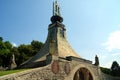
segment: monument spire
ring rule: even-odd
[[[58,1],[56,0],[53,2],[53,16],[60,16],[60,6],[58,5]]]
[[[58,4],[57,0],[55,0],[53,3],[53,14],[51,18],[51,22],[52,22],[48,27],[48,35],[45,43],[41,50],[34,56],[30,59],[22,64],[21,65],[20,67],[31,67],[44,66],[50,63],[51,63],[52,58],[53,56],[65,58],[69,56],[79,57],[77,58],[81,57],[77,54],[76,53],[69,44],[67,40],[66,34],[66,30],[65,25],[61,22],[63,22],[63,18],[60,15],[60,8]]]
[[[58,1],[56,0],[53,2],[53,16],[51,18],[51,22],[54,23],[58,21],[58,22],[62,23],[63,22],[63,18],[61,17],[60,10],[60,6],[58,5]]]

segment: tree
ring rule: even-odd
[[[12,48],[12,44],[8,41],[5,41],[4,43],[7,49],[11,49]]]
[[[102,67],[100,67],[101,71],[106,74],[109,74],[110,76],[111,73],[110,69]]]
[[[10,50],[8,47],[9,44],[10,46],[10,43],[8,42],[4,43],[2,38],[1,37],[0,46],[0,66],[7,67],[9,63]]]
[[[33,49],[31,45],[27,45],[23,44],[18,47],[19,56],[17,56],[17,60],[18,59],[16,62],[18,66],[19,65],[27,60],[33,56]]]
[[[34,40],[31,42],[31,46],[33,47],[34,53],[35,54],[42,48],[43,44],[44,43]]]
[[[120,67],[118,63],[116,62],[118,61],[114,61],[112,64],[111,68],[111,72],[113,76],[116,76],[120,75]]]
[[[0,50],[7,48],[6,47],[4,43],[5,42],[0,41]]]
[[[23,44],[18,47],[18,51],[21,53],[23,53],[27,55],[29,57],[34,56],[32,55],[33,53],[33,49],[31,45],[25,45]]]
[[[14,54],[15,56],[15,61],[18,66],[22,63],[27,60],[33,56],[40,50],[43,45],[43,43],[35,40],[32,41],[31,44],[28,45],[22,44],[21,45],[17,47],[13,47],[11,43],[8,41],[3,42],[3,38],[1,36],[0,39],[0,66],[7,67],[10,65],[10,60],[12,55]]]
[[[18,55],[15,54],[16,57],[16,63],[17,63],[17,65],[19,65],[24,62],[36,54],[41,48],[43,46],[43,43],[41,42],[33,40],[30,45],[21,44],[20,46],[18,46],[17,50],[18,50]],[[18,56],[19,55],[19,56]]]
[[[4,38],[0,37],[0,41],[3,41],[3,39]]]

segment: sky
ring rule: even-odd
[[[61,14],[64,19],[63,24],[65,24],[67,31],[67,38],[69,42],[72,47],[81,57],[94,62],[95,55],[98,55],[100,64],[100,66],[110,68],[113,61],[117,61],[120,65],[120,14],[120,0],[58,0],[61,9],[60,10]],[[53,1],[55,0],[0,0],[0,36],[3,37],[4,41],[9,41],[14,45],[18,46],[21,44],[30,44],[31,40],[36,40],[44,42],[46,41],[48,30],[48,26],[51,22],[50,19],[52,15]]]

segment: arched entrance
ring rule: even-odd
[[[85,68],[81,68],[77,70],[74,76],[74,79],[72,80],[93,80],[93,78],[89,70]]]

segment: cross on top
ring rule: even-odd
[[[57,0],[55,0],[53,3],[53,16],[60,16],[60,6],[58,4]]]

